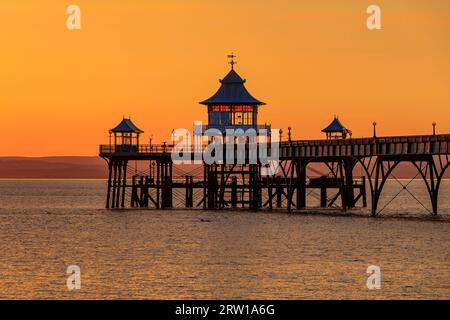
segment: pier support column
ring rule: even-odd
[[[324,179],[325,180],[321,183],[320,192],[320,207],[325,208],[326,208],[328,204],[327,205],[328,200],[327,199],[327,189],[326,180]]]
[[[232,178],[231,191],[231,206],[234,208],[238,207],[237,206],[237,177],[233,176]]]
[[[225,208],[225,194],[226,190],[225,171],[225,164],[221,164],[220,167],[220,187],[218,187],[218,208],[221,209]]]
[[[362,196],[363,207],[365,208],[367,207],[367,203],[366,188],[366,178],[364,175],[362,178],[362,188],[360,192],[361,192]]]
[[[127,160],[123,161],[123,166],[122,164],[123,172],[122,190],[122,192],[121,207],[124,208],[125,206],[125,193],[127,185]]]
[[[261,177],[262,168],[261,164],[257,164],[259,165],[256,165],[256,171],[258,184],[257,185],[257,206],[258,208],[262,208],[263,204],[262,193],[262,175]]]
[[[172,162],[168,162],[166,165],[167,167],[166,186],[166,203],[165,207],[168,208],[172,208],[173,206],[173,181],[173,167]]]
[[[281,208],[282,206],[282,199],[283,187],[281,183],[281,177],[276,177],[276,206],[277,208]]]
[[[269,209],[272,210],[273,208],[273,188],[272,190],[273,182],[274,177],[267,177],[267,181],[268,187],[267,185],[268,191],[268,199]]]
[[[339,161],[338,166],[338,181],[340,189],[340,193],[342,205],[342,210],[346,211],[348,207],[348,194],[347,187],[345,179],[344,166],[343,161]]]
[[[213,167],[209,166],[207,182],[207,208],[212,209],[216,208],[216,195],[217,175],[217,165],[213,165]]]
[[[118,208],[120,203],[121,186],[122,168],[122,161],[118,161],[117,166],[118,173],[117,184],[116,201],[115,207]]]
[[[136,206],[137,193],[136,176],[132,176],[131,197],[130,201],[130,205],[132,208]]]
[[[379,187],[379,183],[380,167],[379,168],[380,156],[376,161],[375,167],[375,171],[374,188],[371,195],[371,216],[374,217],[377,215],[378,200],[379,196],[378,191]]]
[[[166,182],[167,170],[166,163],[162,162],[161,165],[161,205],[161,209],[164,209],[166,205],[166,186],[167,180]]]
[[[206,209],[207,207],[207,191],[209,172],[209,166],[205,163],[203,163],[203,202],[203,209]]]
[[[349,208],[354,208],[355,206],[354,181],[353,183],[353,171],[355,164],[355,160],[346,158],[344,161],[345,181],[345,185],[346,203]]]
[[[172,163],[170,162],[163,162],[161,163],[162,167],[161,174],[162,190],[161,194],[162,198],[162,208],[172,208]]]
[[[250,207],[255,210],[261,207],[260,202],[260,194],[261,182],[259,176],[260,172],[259,167],[257,164],[253,164],[249,165],[249,179],[250,203]]]
[[[143,186],[142,184],[143,192],[143,207],[149,208],[149,183],[150,181],[149,176],[145,176],[143,180]]]
[[[297,209],[301,209],[306,207],[306,165],[305,161],[299,160],[296,163],[296,167],[297,183],[296,187],[297,191],[296,199]]]
[[[145,177],[141,176],[138,183],[139,187],[139,195],[138,200],[139,207],[145,207],[145,193],[144,182],[144,178]]]
[[[432,208],[433,215],[437,215],[438,211],[438,191],[436,187],[435,175],[436,169],[434,161],[432,155],[428,161],[429,180],[430,180],[429,186],[429,190]],[[423,180],[426,180],[426,172],[425,175],[425,179]]]
[[[111,160],[112,162],[113,171],[112,190],[111,208],[115,208],[116,200],[116,195],[117,177],[117,163],[115,160]]]
[[[157,169],[156,180],[156,205],[157,209],[160,209],[161,207],[161,195],[160,197],[161,191],[161,163],[158,161],[156,164]]]
[[[108,162],[108,180],[107,191],[106,204],[106,208],[109,209],[110,205],[111,187],[112,172],[113,168],[112,166],[112,162],[110,159]]]
[[[192,208],[193,206],[193,177],[191,176],[186,176],[185,179],[185,204],[186,208]]]

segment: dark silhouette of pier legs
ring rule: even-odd
[[[127,162],[125,159],[122,164],[123,174],[122,191],[121,207],[124,208],[125,206],[125,193],[127,185]]]
[[[191,176],[186,176],[185,179],[185,207],[188,208],[192,208],[193,206],[194,199],[193,190],[193,177]]]
[[[112,185],[111,181],[112,177],[112,161],[110,160],[108,161],[107,159],[108,169],[108,174],[107,191],[106,204],[106,208],[109,209],[110,207],[111,189]]]
[[[116,196],[117,178],[117,164],[114,160],[113,163],[113,176],[112,189],[112,193],[111,208],[115,208],[116,200]]]
[[[206,200],[207,196],[207,186],[208,170],[206,164],[203,164],[203,196],[201,201],[198,205],[204,204],[203,205],[203,209],[205,209],[207,208],[207,204]]]
[[[401,163],[412,163],[417,170],[417,176],[421,177],[425,184],[430,198],[431,206],[431,213],[437,216],[438,210],[438,201],[439,189],[446,170],[449,167],[448,156],[444,156],[446,161],[443,161],[441,156],[438,156],[438,163],[432,155],[407,155],[405,156],[378,156],[376,161],[375,168],[374,185],[372,193],[372,216],[377,216],[386,206],[379,211],[378,210],[378,206],[383,188],[387,180],[397,166]],[[424,208],[428,210],[417,198],[415,198]],[[403,186],[403,190],[407,190],[408,184]],[[392,198],[388,204],[393,200]]]
[[[262,188],[261,167],[259,164],[253,165],[232,165],[220,164],[208,165],[204,164],[203,194],[203,204],[205,209],[223,209],[229,207],[235,208],[239,205],[256,210],[262,207]]]
[[[133,209],[138,203],[137,189],[136,180],[136,176],[132,176],[131,194],[130,205]]]
[[[126,192],[127,188],[131,188],[131,197],[129,201],[131,207],[149,207],[150,200],[154,204],[156,208],[171,208],[173,205],[173,181],[172,162],[168,161],[157,161],[156,165],[157,169],[156,180],[148,175],[142,176],[135,175],[131,177],[131,185],[127,184],[129,179],[127,175],[128,164],[128,160],[118,159],[109,159],[108,164],[108,176],[106,202],[106,208],[125,208],[126,200]],[[156,190],[156,201],[150,193],[150,189]],[[193,189],[188,194],[193,202]],[[191,186],[193,184],[191,179]]]
[[[435,216],[438,212],[438,197],[444,174],[450,165],[448,154],[438,155],[418,153],[416,149],[408,149],[408,154],[395,154],[395,149],[386,147],[382,152],[387,153],[390,149],[394,153],[368,157],[352,156],[295,157],[282,159],[280,163],[280,170],[277,175],[261,177],[261,164],[230,165],[222,164],[203,165],[203,179],[188,175],[183,175],[183,180],[174,179],[173,164],[169,156],[150,158],[150,175],[146,172],[141,176],[137,172],[129,178],[127,174],[128,162],[135,159],[120,155],[112,157],[105,157],[108,167],[108,175],[106,201],[106,208],[124,208],[126,203],[133,207],[173,208],[175,200],[181,200],[186,208],[203,206],[204,209],[221,209],[242,207],[257,210],[262,207],[273,208],[284,208],[289,211],[293,208],[301,209],[307,206],[307,190],[312,189],[320,190],[320,207],[331,207],[341,198],[343,210],[350,209],[362,202],[362,206],[367,206],[366,191],[366,181],[371,191],[372,200],[371,215],[376,217],[394,199],[390,199],[380,210],[379,205],[382,191],[390,175],[427,210]],[[397,179],[392,173],[399,163],[410,163],[418,170],[415,178],[420,176],[424,182],[429,194],[431,209],[424,205],[407,189],[408,185]],[[306,178],[306,169],[310,161],[326,164],[332,174]],[[367,178],[355,179],[353,170],[358,162],[364,170]],[[332,199],[328,199],[329,189],[339,190]],[[184,199],[173,192],[178,189],[185,193]],[[131,187],[131,198],[127,199],[127,189]],[[195,189],[203,191],[203,198],[200,191],[196,196]]]
[[[266,203],[267,204],[269,205],[269,209],[272,210],[273,208],[273,201],[272,203],[273,195],[273,177],[267,177],[266,182],[267,180],[268,198],[268,199]]]
[[[172,166],[172,162],[161,162],[160,167],[161,165],[161,170],[160,168],[159,172],[161,175],[160,179],[161,183],[161,204],[162,204],[161,208],[163,209],[168,208],[172,208],[173,204],[172,183],[172,175],[173,171]]]
[[[115,201],[116,199],[115,207],[118,208],[119,206],[121,186],[122,168],[122,161],[118,161],[117,166],[118,173],[118,177],[116,185],[117,185],[117,190],[115,195],[116,197]]]
[[[326,208],[327,206],[328,199],[327,192],[327,188],[326,184],[323,184],[320,188],[320,207],[322,208]]]
[[[361,198],[362,202],[362,207],[367,207],[367,203],[366,188],[366,177],[364,176],[362,177],[361,178],[361,184],[359,187],[359,191],[358,195],[354,198],[354,204],[356,207],[356,204]]]
[[[276,177],[276,207],[278,208],[282,208],[282,200],[283,190],[284,188],[281,182],[282,178],[280,177]]]
[[[159,209],[161,208],[160,198],[161,190],[161,163],[157,161],[156,166],[157,170],[156,175],[156,208]]]
[[[112,159],[108,160],[108,176],[107,189],[106,204],[106,208],[112,208],[125,207],[125,191],[127,182],[126,177],[127,165],[127,161],[123,161]]]
[[[434,174],[435,176],[436,167],[435,169],[434,161],[430,160],[432,161],[427,162],[430,169],[429,173],[430,177],[430,182],[429,191],[433,192],[430,194],[432,206],[432,210],[434,215],[437,215],[438,207],[438,190],[436,190],[435,179]]]
[[[346,203],[349,208],[354,208],[355,206],[355,202],[354,185],[353,172],[356,162],[356,161],[350,158],[348,158],[343,160],[344,164],[345,178],[345,191]]]
[[[306,207],[306,162],[299,159],[296,163],[296,173],[297,177],[296,182],[296,190],[297,188],[296,199],[297,209],[301,209]]]
[[[253,165],[249,165],[249,186],[250,200],[249,198],[251,208],[256,210],[262,207],[262,203],[261,182],[261,166],[256,164],[251,164]]]
[[[344,169],[343,161],[339,161],[338,164],[338,178],[337,176],[339,187],[339,193],[341,198],[342,208],[345,212],[346,211],[348,207],[348,203],[347,194],[348,186],[346,185]]]
[[[210,209],[214,209],[216,208],[217,188],[217,165],[212,165],[214,166],[207,166],[207,208]]]
[[[231,192],[231,205],[234,209],[235,208],[237,207],[238,195],[238,187],[237,189],[238,181],[236,176],[232,177]]]

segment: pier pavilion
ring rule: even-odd
[[[234,59],[235,55],[230,55],[231,61],[230,60],[231,69],[227,75],[220,81],[221,85],[217,92],[208,99],[204,100],[200,104],[207,106],[208,116],[208,124],[205,129],[217,129],[225,134],[226,129],[231,129],[235,130],[240,129],[244,130],[253,129],[257,131],[260,129],[266,129],[270,132],[270,125],[258,125],[258,109],[265,104],[252,96],[245,87],[246,80],[241,78],[234,68],[235,63]]]

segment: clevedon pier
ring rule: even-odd
[[[109,144],[100,145],[99,156],[106,160],[109,170],[106,192],[106,208],[154,208],[158,209],[181,208],[194,208],[212,210],[230,210],[234,209],[263,210],[281,209],[290,212],[304,210],[332,208],[344,211],[370,206],[367,211],[373,216],[379,215],[395,196],[381,207],[380,199],[388,179],[398,180],[402,190],[417,200],[417,204],[436,216],[439,209],[439,193],[446,170],[449,166],[450,134],[435,134],[411,136],[378,137],[376,133],[376,123],[373,123],[373,136],[365,138],[354,138],[351,131],[335,116],[330,125],[323,129],[325,140],[291,140],[291,127],[285,135],[279,129],[275,138],[270,125],[257,123],[259,110],[265,103],[254,98],[246,89],[245,82],[234,69],[234,56],[230,56],[231,71],[220,81],[220,88],[212,97],[201,102],[208,111],[208,123],[200,128],[203,135],[210,129],[222,134],[225,141],[227,130],[255,130],[258,138],[261,131],[269,134],[264,136],[267,147],[266,153],[273,156],[276,148],[277,152],[276,170],[267,170],[271,165],[256,157],[256,161],[251,160],[250,142],[244,138],[244,148],[233,147],[233,161],[218,161],[211,163],[204,160],[204,154],[216,137],[204,137],[199,147],[186,144],[181,154],[176,150],[176,142],[159,144],[141,144],[140,136],[143,132],[130,119],[124,118],[117,126],[110,130]],[[422,179],[429,196],[429,202],[419,201],[412,191],[408,189],[409,184],[403,180],[396,179],[395,170],[401,163],[410,163],[416,172],[414,179]],[[173,157],[174,153],[197,161],[193,164],[178,164]],[[306,200],[315,194],[317,201],[312,207]],[[222,151],[224,160],[230,150],[224,146]],[[239,152],[244,152],[244,161],[238,161]],[[317,170],[319,166],[327,170]]]

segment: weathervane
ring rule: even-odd
[[[234,53],[231,53],[231,54],[227,56],[230,60],[231,59],[229,62],[229,63],[231,66],[232,70],[234,70],[234,66],[237,62],[233,59],[236,58],[236,54],[235,56]]]

